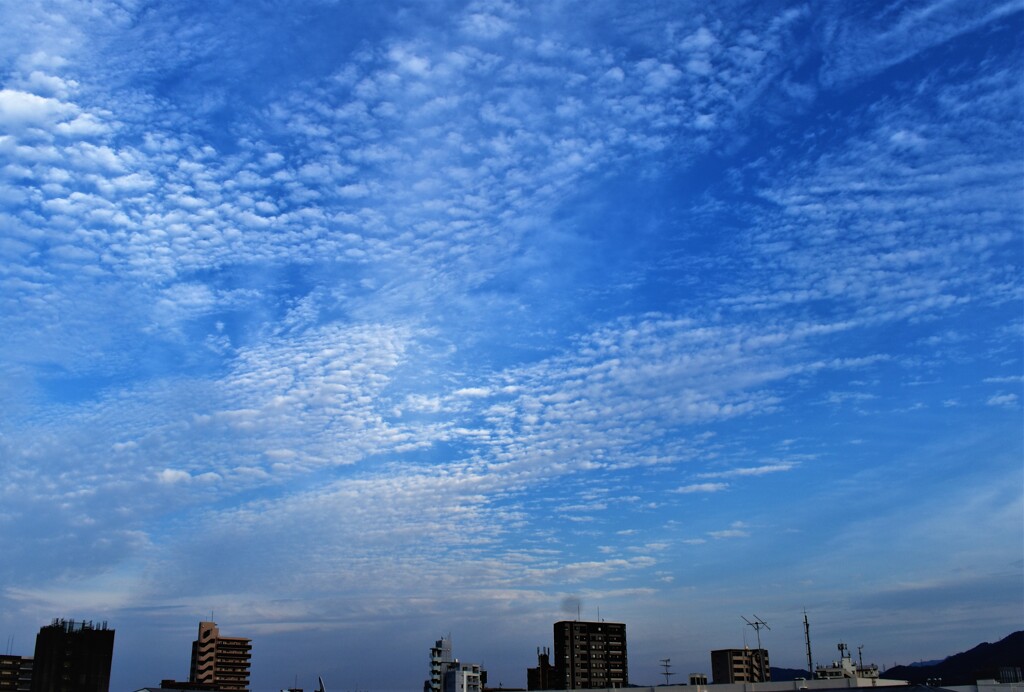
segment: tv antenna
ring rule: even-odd
[[[757,654],[759,666],[758,675],[758,682],[765,682],[765,675],[763,655],[763,650],[761,646],[760,635],[760,631],[762,627],[769,630],[771,629],[766,622],[754,613],[754,622],[741,615],[741,618],[750,626],[754,629],[757,635],[757,643],[758,647]]]
[[[664,669],[663,673],[661,674],[665,676],[665,684],[668,685],[669,683],[669,677],[676,674],[670,671],[671,664],[670,661],[670,657],[665,659],[660,659],[660,664]]]

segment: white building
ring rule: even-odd
[[[444,675],[443,692],[482,692],[484,675],[479,664],[473,664],[461,663],[456,660],[450,664]]]
[[[819,665],[815,668],[814,679],[832,680],[848,678],[858,678],[875,679],[879,678],[879,671],[878,666],[874,664],[864,665],[861,660],[856,666],[852,660],[849,647],[841,642],[838,646],[841,656],[840,661],[832,661],[830,665]]]
[[[434,646],[430,651],[430,677],[425,688],[431,692],[442,692],[444,683],[444,674],[453,661],[451,639],[448,637],[436,641]]]

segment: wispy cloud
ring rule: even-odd
[[[783,463],[767,464],[751,467],[744,467],[732,469],[726,471],[701,473],[699,476],[705,478],[726,478],[735,477],[758,476],[775,473],[786,472],[792,470],[799,464],[788,462]]]
[[[1018,395],[1014,393],[1002,393],[993,395],[986,401],[987,405],[991,406],[1016,407],[1019,399]]]
[[[717,530],[708,532],[709,536],[715,539],[744,538],[749,537],[750,533],[746,524],[741,521],[734,521],[728,529]]]
[[[725,483],[701,483],[697,484],[692,484],[676,488],[673,492],[684,494],[699,493],[712,493],[724,490],[730,487]]]

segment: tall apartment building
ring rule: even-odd
[[[31,692],[31,676],[33,668],[33,658],[7,654],[1,654],[0,659],[0,692]]]
[[[711,651],[711,656],[713,683],[718,684],[757,682],[766,682],[771,680],[768,652],[764,649],[752,650],[748,648],[742,649],[727,649]]]
[[[220,635],[217,623],[203,621],[199,623],[198,638],[193,642],[189,682],[213,683],[220,690],[227,692],[248,692],[251,660],[251,639],[238,637],[224,637]]]
[[[31,692],[108,692],[115,631],[104,622],[97,625],[90,621],[77,622],[73,620],[54,619],[50,625],[42,627],[37,635],[31,681]]]
[[[629,685],[625,624],[606,622],[561,621],[554,624],[554,634],[555,666],[558,671],[556,678],[559,684],[558,689],[605,688],[623,688]]]
[[[430,678],[425,682],[424,687],[425,692],[442,692],[444,683],[444,675],[450,665],[453,661],[452,654],[452,646],[450,638],[443,638],[436,641],[434,646],[430,649]]]

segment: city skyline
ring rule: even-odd
[[[800,2],[423,2],[57,0],[0,4],[0,334],[0,631],[18,653],[53,616],[116,622],[111,689],[135,689],[185,675],[197,621],[252,640],[252,690],[309,687],[322,674],[329,689],[418,690],[428,671],[428,644],[451,632],[459,656],[486,668],[490,685],[521,686],[554,622],[571,618],[629,623],[629,680],[656,682],[665,657],[681,675],[709,670],[707,651],[756,645],[743,617],[764,617],[763,646],[777,667],[802,667],[804,609],[819,652],[848,641],[881,667],[949,654],[1017,630],[1024,605],[1024,270],[1023,4],[953,0],[805,4]]]

